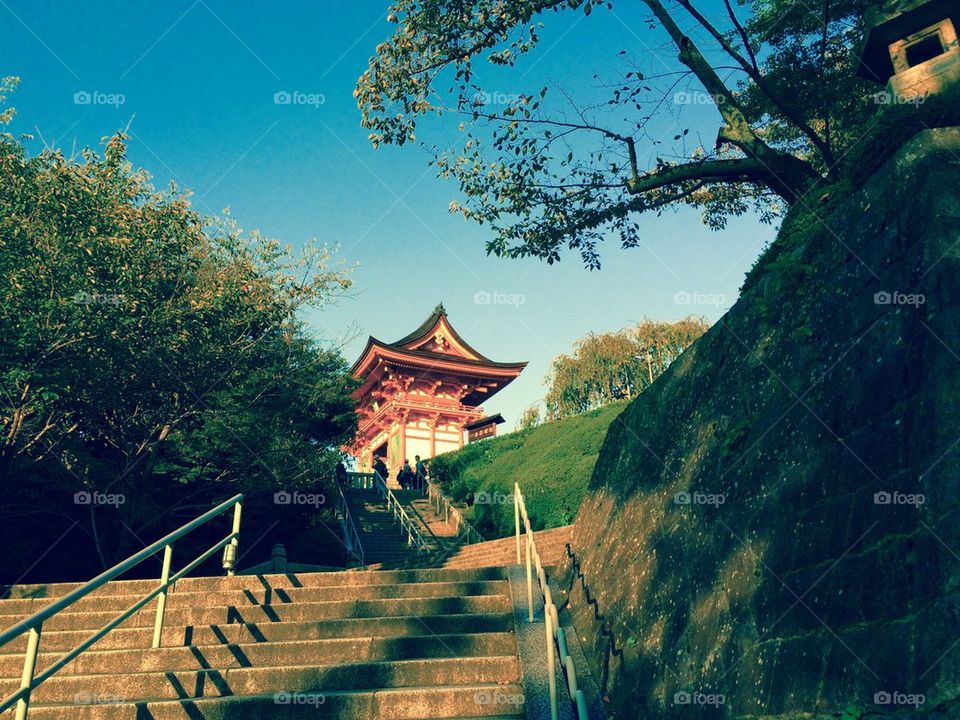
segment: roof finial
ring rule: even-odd
[[[435,312],[437,313],[446,314],[445,308],[444,307],[442,301],[435,307]]]

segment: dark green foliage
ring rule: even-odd
[[[203,217],[191,208],[186,192],[155,192],[144,173],[130,167],[122,134],[108,140],[103,157],[87,150],[78,161],[49,150],[31,158],[18,140],[0,134],[0,480],[3,484],[0,541],[6,548],[2,580],[15,580],[43,555],[45,561],[31,570],[38,579],[87,578],[230,495],[245,491],[249,501],[242,553],[274,523],[289,532],[315,524],[325,510],[312,507],[282,508],[271,501],[275,490],[320,492],[355,424],[348,367],[338,352],[327,350],[311,335],[299,316],[300,307],[320,304],[350,283],[339,269],[329,267],[329,252],[308,247],[300,256],[255,233],[244,234],[227,220]],[[78,491],[123,497],[123,503],[74,503]],[[241,562],[248,565],[268,557],[272,535]],[[66,538],[53,553],[43,554],[61,533]],[[181,546],[183,562],[190,548]]]

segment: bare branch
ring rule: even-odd
[[[745,30],[737,18],[729,0],[723,0],[729,16],[739,35],[744,48],[750,59],[753,70],[759,74],[760,72],[759,66]]]
[[[643,176],[628,184],[628,191],[634,194],[649,192],[670,185],[679,184],[690,181],[719,182],[751,182],[769,184],[771,171],[765,163],[751,158],[713,160],[679,165],[665,166],[652,173]]]
[[[643,0],[666,30],[679,50],[679,60],[693,72],[711,96],[725,122],[718,135],[718,143],[728,142],[769,168],[767,186],[792,203],[805,189],[819,178],[812,166],[800,159],[773,149],[762,140],[750,125],[743,110],[734,98],[732,91],[728,88],[691,39],[681,29],[659,0]]]
[[[750,54],[750,62],[737,51],[714,25],[687,0],[678,0],[679,4],[685,8],[715,39],[729,56],[735,60],[757,86],[780,110],[814,145],[821,153],[828,167],[833,168],[835,164],[829,145],[804,120],[766,81],[756,64],[756,60],[749,48],[745,34],[729,7],[729,1],[725,0],[731,15],[742,33],[743,40]]]

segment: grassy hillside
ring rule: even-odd
[[[515,479],[519,482],[526,500],[528,512],[535,529],[553,528],[568,524],[574,520],[608,428],[625,407],[626,402],[619,402],[592,412],[468,445],[463,450],[438,456],[431,463],[431,476],[443,486],[445,495],[468,507],[466,515],[479,531],[489,538],[504,536],[513,532],[512,490]]]

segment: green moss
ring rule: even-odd
[[[824,224],[839,204],[846,199],[851,191],[850,182],[842,180],[814,192],[816,199],[793,206],[786,216],[776,239],[757,260],[747,275],[741,289],[742,294],[758,283],[760,279],[769,277],[776,291],[789,291],[799,288],[809,278],[813,271],[811,253],[812,239],[823,230]]]
[[[721,458],[725,458],[734,454],[741,449],[754,423],[753,418],[745,417],[728,429],[723,438],[720,448],[720,454]]]
[[[862,139],[844,161],[844,175],[855,189],[859,189],[893,154],[918,133],[927,129],[956,126],[960,121],[960,87],[955,87],[927,99],[918,105],[904,104],[885,106],[878,115],[876,123],[864,135]]]
[[[559,527],[573,522],[583,497],[608,427],[626,406],[626,402],[619,402],[598,410],[466,446],[463,450],[438,456],[431,463],[431,476],[443,486],[446,495],[469,507],[467,515],[481,533],[490,538],[508,536],[513,530],[512,492],[514,480],[519,481],[534,529]]]
[[[806,279],[803,273],[809,273],[813,238],[822,231],[824,222],[840,203],[861,187],[906,143],[918,133],[927,129],[956,126],[960,120],[960,88],[952,88],[917,105],[905,104],[884,106],[878,113],[875,124],[866,131],[860,142],[843,158],[839,179],[830,184],[825,183],[810,191],[803,202],[794,205],[785,217],[777,237],[757,260],[747,275],[741,289],[742,295],[768,277],[777,290],[793,290]]]
[[[839,720],[860,720],[863,716],[863,711],[858,707],[854,705],[848,705],[844,710]]]

